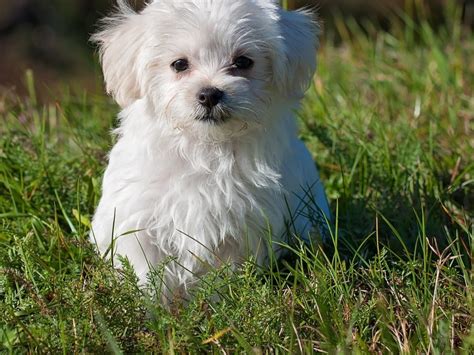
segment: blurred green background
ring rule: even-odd
[[[98,19],[110,12],[115,4],[115,0],[0,0],[0,95],[21,95],[25,94],[24,76],[27,69],[33,69],[41,100],[51,100],[59,90],[68,87],[77,92],[85,90],[93,93],[102,91],[94,46],[87,41],[96,28]],[[338,20],[347,21],[354,20],[361,24],[367,23],[376,24],[377,29],[390,31],[390,22],[394,15],[403,11],[415,17],[422,15],[436,25],[445,22],[442,9],[444,0],[286,0],[285,4],[291,8],[306,6],[314,6],[318,8],[324,28],[324,39],[341,43],[340,29],[337,25]],[[474,0],[457,0],[463,8],[462,21],[470,28],[474,22]],[[143,6],[143,0],[130,0],[137,9]]]

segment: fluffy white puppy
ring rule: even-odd
[[[103,181],[103,194],[93,220],[91,239],[105,255],[109,251],[128,258],[142,282],[146,282],[148,271],[167,260],[163,278],[171,293],[184,291],[208,269],[227,262],[237,264],[250,255],[260,264],[264,264],[272,253],[280,254],[281,244],[296,234],[308,242],[315,223],[324,224],[329,211],[324,191],[310,153],[298,138],[294,112],[315,71],[319,28],[308,12],[286,12],[270,0],[155,0],[137,14],[121,1],[119,12],[105,20],[103,29],[92,37],[99,45],[107,90],[123,109],[119,116],[118,140],[110,153],[110,159]]]

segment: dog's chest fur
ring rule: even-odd
[[[197,257],[214,264],[215,255],[228,255],[229,259],[243,258],[246,250],[259,251],[257,258],[266,256],[265,235],[269,236],[268,226],[273,226],[273,237],[282,235],[284,227],[284,200],[281,189],[279,170],[281,145],[275,145],[273,141],[280,137],[269,132],[258,132],[224,142],[204,143],[185,136],[180,132],[168,132],[165,127],[147,127],[145,121],[139,123],[135,116],[133,122],[123,122],[119,133],[124,132],[110,154],[110,162],[104,178],[103,201],[107,201],[109,210],[116,209],[118,223],[116,235],[132,230],[144,230],[146,236],[162,255],[178,257],[185,266],[191,269]],[[267,135],[273,139],[267,141]]]

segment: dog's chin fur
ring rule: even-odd
[[[315,71],[318,28],[308,12],[283,12],[272,0],[156,0],[138,14],[122,4],[118,13],[105,20],[103,29],[92,38],[99,44],[107,89],[122,107],[119,126],[116,131],[118,139],[110,154],[110,161],[104,176],[102,197],[94,217],[91,238],[103,254],[109,249],[113,240],[113,254],[128,257],[142,283],[146,282],[149,271],[163,263],[164,295],[183,294],[208,269],[229,262],[237,265],[251,255],[260,265],[266,263],[270,252],[280,253],[280,244],[293,235],[309,240],[315,213],[329,217],[329,210],[323,188],[312,158],[302,142],[298,140],[294,112]],[[203,87],[217,87],[224,93],[221,102],[211,109],[204,108],[195,99]],[[234,57],[244,55],[254,60],[250,69],[237,71],[231,68]],[[189,69],[178,73],[170,67],[172,62],[185,57],[190,63]]]

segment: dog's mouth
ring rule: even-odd
[[[231,113],[229,109],[219,105],[221,107],[216,107],[212,109],[202,113],[199,114],[194,118],[198,121],[209,124],[217,125],[222,124],[229,120],[231,116]]]

